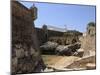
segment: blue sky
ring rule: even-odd
[[[77,30],[83,32],[87,31],[86,30],[86,27],[89,22],[95,22],[95,12],[96,14],[95,10],[95,6],[78,5],[64,4],[47,3],[43,3],[29,2],[28,2],[20,2],[23,4],[28,8],[30,8],[33,4],[34,3],[35,5],[38,9],[38,17],[35,21],[35,27],[43,27],[41,26],[45,24],[61,28],[65,28],[65,24],[67,28],[67,29],[72,30],[70,29],[75,30]]]

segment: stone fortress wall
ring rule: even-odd
[[[35,12],[36,10],[36,8],[32,7],[34,8],[29,9],[27,8],[17,1],[11,1],[11,15],[12,19],[11,17],[12,21],[12,47],[11,51],[12,53],[12,63],[11,61],[12,65],[11,64],[12,73],[13,75],[18,74],[26,73],[41,72],[41,69],[42,71],[45,67],[45,66],[41,57],[39,47],[36,33],[34,25],[34,20],[37,18],[36,15],[33,14],[37,12]]]

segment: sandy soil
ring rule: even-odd
[[[74,63],[72,62],[76,60],[80,58],[79,57],[71,56],[64,56],[50,55],[42,55],[44,62],[48,67],[52,67],[56,69],[62,70],[66,68],[63,67],[67,67],[65,66],[72,64],[70,63]]]

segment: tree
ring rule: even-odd
[[[90,22],[89,21],[88,26],[95,26],[96,25],[95,22]]]

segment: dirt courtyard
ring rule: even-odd
[[[50,55],[42,55],[42,57],[44,61],[44,62],[46,65],[46,66],[55,68],[56,69],[62,70],[66,68],[63,67],[67,67],[66,66],[71,64],[72,63],[76,60],[80,58],[81,57],[69,56],[64,56]]]

